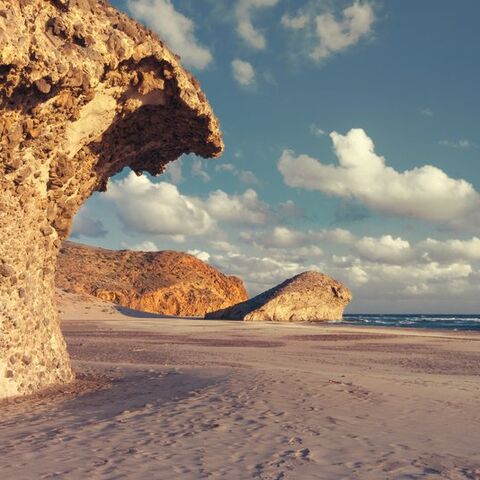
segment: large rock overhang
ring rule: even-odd
[[[219,125],[196,79],[182,67],[179,60],[155,35],[103,1],[91,0],[0,0],[0,180],[0,397],[29,393],[55,383],[71,381],[73,376],[53,303],[56,256],[62,239],[68,235],[73,215],[94,190],[105,190],[108,178],[128,166],[136,172],[162,173],[166,165],[184,153],[194,153],[208,158],[222,154],[223,146]]]

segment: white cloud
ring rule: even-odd
[[[186,252],[196,257],[204,262],[208,262],[210,258],[210,254],[207,252],[196,249],[192,249],[194,250],[189,250]]]
[[[128,229],[134,232],[161,235],[202,235],[214,228],[214,221],[198,200],[180,194],[176,186],[166,182],[153,183],[145,176],[137,176],[132,172],[122,180],[109,182],[105,197],[114,203],[119,217]]]
[[[352,5],[344,9],[342,13],[343,19],[339,22],[332,13],[327,13],[317,16],[315,20],[316,26],[316,34],[320,44],[311,52],[311,57],[316,60],[322,60],[359,42],[360,39],[367,37],[372,33],[372,29],[375,19],[373,8],[369,3],[356,1]]]
[[[339,228],[329,229],[320,230],[317,235],[319,239],[327,241],[334,243],[345,244],[352,244],[356,240],[356,236],[349,231],[345,229]]]
[[[363,39],[371,37],[373,33],[373,27],[376,20],[373,2],[354,0],[352,4],[339,12],[335,12],[332,7],[325,9],[324,5],[312,4],[305,9],[299,10],[296,15],[285,14],[281,20],[281,24],[288,29],[302,34],[307,46],[307,50],[309,57],[316,61],[324,60],[337,53],[341,52],[358,43]],[[333,6],[335,2],[328,2]],[[319,13],[320,8],[324,13]]]
[[[285,27],[293,30],[297,30],[305,28],[310,20],[310,16],[304,13],[300,13],[295,16],[290,16],[287,14],[283,15],[281,19],[281,24]]]
[[[415,251],[411,247],[409,242],[399,237],[395,238],[390,235],[384,235],[378,238],[370,237],[364,237],[355,242],[354,249],[362,258],[370,261],[388,264],[402,264],[412,260],[415,255]]]
[[[237,33],[248,45],[256,49],[264,49],[266,46],[266,40],[264,35],[253,26],[252,19],[252,11],[261,8],[273,7],[277,4],[279,0],[238,0],[235,10],[235,14],[237,21]]]
[[[258,246],[265,248],[296,248],[305,244],[308,240],[308,234],[303,232],[292,230],[286,227],[277,226],[270,232],[242,232],[241,237],[243,240]]]
[[[354,256],[337,256],[333,255],[331,263],[325,265],[327,272],[350,287],[353,292],[352,310],[359,312],[435,312],[458,311],[465,308],[464,299],[471,297],[473,291],[478,290],[479,286],[479,279],[475,280],[474,275],[474,270],[470,264],[463,262],[453,262],[444,264],[437,262],[415,262],[398,265],[366,261]]]
[[[258,194],[252,189],[248,189],[241,194],[229,194],[221,190],[212,191],[205,199],[181,194],[176,186],[167,182],[154,183],[146,176],[138,176],[131,172],[126,178],[116,181],[110,181],[106,192],[102,197],[114,204],[118,216],[131,233],[169,236],[171,240],[178,242],[185,242],[185,236],[199,236],[216,232],[217,222],[237,223],[245,225],[261,225],[266,224],[275,218],[275,212],[268,204],[259,199]]]
[[[205,208],[213,218],[223,221],[259,225],[268,223],[272,215],[270,207],[264,202],[259,199],[257,193],[252,189],[247,189],[243,194],[237,195],[230,195],[221,190],[212,191],[208,198],[204,203]]]
[[[232,72],[234,78],[240,85],[244,86],[248,86],[253,84],[255,79],[255,71],[253,67],[249,62],[240,60],[241,59],[236,59],[231,62]]]
[[[316,247],[319,242],[327,242],[335,244],[339,244],[352,245],[357,241],[357,237],[347,230],[338,228],[334,229],[308,230],[304,231],[294,230],[284,226],[275,226],[272,230],[266,231],[244,232],[240,234],[242,240],[258,247],[267,249],[271,248],[275,249],[284,248],[293,248],[297,249],[301,247]],[[318,250],[314,250],[318,256]]]
[[[368,283],[369,279],[369,276],[367,272],[362,268],[358,265],[353,265],[346,270],[348,279],[356,286],[361,285]]]
[[[480,196],[469,182],[459,179],[452,179],[437,167],[428,165],[401,172],[395,170],[385,164],[385,159],[375,153],[373,142],[362,129],[352,129],[345,136],[333,131],[330,135],[339,166],[326,164],[306,155],[297,156],[290,150],[284,151],[278,164],[278,168],[289,186],[321,191],[328,195],[337,197],[357,200],[375,211],[390,215],[414,218],[456,225],[463,223],[471,223],[470,217],[477,215],[480,205]]]
[[[443,262],[467,260],[472,261],[480,260],[480,238],[474,237],[468,240],[451,239],[443,241],[435,240],[437,239],[428,238],[419,244],[419,248],[426,253],[427,258],[434,260]]]
[[[445,265],[435,262],[431,262],[426,264],[416,264],[408,266],[390,265],[386,265],[376,264],[371,267],[371,272],[376,272],[377,276],[376,282],[384,280],[393,280],[401,282],[405,285],[424,283],[428,283],[432,286],[443,282],[461,278],[466,278],[472,273],[472,269],[471,265],[464,263],[453,263]]]
[[[237,250],[238,250],[236,246],[224,240],[212,240],[210,243],[211,248],[218,251],[228,253],[238,253]]]
[[[199,69],[204,69],[212,62],[212,54],[208,49],[199,44],[195,36],[195,27],[193,21],[189,18],[177,11],[170,0],[128,0],[128,7],[131,13],[139,20],[143,22],[158,33],[161,39],[165,41],[173,51],[181,56],[184,63],[189,66]]]

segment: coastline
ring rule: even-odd
[[[313,325],[255,323],[193,319],[177,319],[118,311],[115,306],[66,296],[62,305],[62,325],[76,371],[93,378],[107,378],[110,384],[98,390],[51,404],[45,401],[32,405],[26,413],[2,411],[0,426],[5,455],[0,459],[0,467],[7,478],[122,478],[197,479],[201,478],[332,479],[476,478],[480,474],[478,393],[480,358],[476,342],[480,339],[478,332],[446,332],[399,328],[358,327],[335,324]]]

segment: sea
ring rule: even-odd
[[[345,314],[341,324],[389,327],[419,328],[426,329],[443,329],[461,331],[480,331],[480,314],[383,314]]]

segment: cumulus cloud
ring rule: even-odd
[[[324,60],[333,55],[343,51],[372,35],[375,21],[375,13],[371,3],[355,0],[351,5],[347,7],[337,16],[332,10],[318,15],[313,8],[306,12],[301,10],[294,17],[287,14],[283,16],[281,22],[284,27],[296,31],[305,31],[305,36],[309,45],[309,56],[316,61]],[[310,44],[314,38],[314,46]]]
[[[210,51],[199,43],[195,35],[195,26],[192,20],[176,10],[171,0],[128,0],[127,4],[130,11],[135,17],[157,32],[162,39],[166,42],[173,51],[181,56],[184,63],[192,68],[202,69],[206,68],[211,62],[213,57]]]
[[[237,21],[237,33],[248,45],[256,49],[264,49],[266,46],[266,40],[264,34],[254,27],[252,20],[252,16],[254,11],[261,8],[273,7],[277,4],[279,0],[238,0],[235,10],[235,14]]]
[[[233,77],[237,82],[239,84],[243,86],[248,86],[253,84],[255,79],[255,71],[253,67],[249,62],[238,59],[234,59],[231,63]]]
[[[351,281],[353,285],[357,286],[366,284],[369,280],[369,275],[361,266],[357,265],[352,265],[346,269],[347,278]]]
[[[105,227],[102,221],[94,218],[82,208],[74,218],[73,224],[70,236],[73,238],[78,238],[82,236],[94,238],[104,238],[108,232]]]
[[[425,252],[427,258],[442,262],[467,260],[470,261],[480,260],[480,238],[474,237],[468,240],[450,239],[444,241],[428,238],[419,244],[420,249]]]
[[[372,6],[366,2],[355,1],[352,5],[344,9],[342,13],[342,20],[337,20],[333,14],[327,13],[317,16],[315,20],[316,26],[316,32],[319,42],[318,46],[311,52],[311,57],[316,60],[322,60],[359,42],[362,38],[367,37],[371,34],[375,18],[374,12]]]
[[[388,264],[402,264],[411,261],[415,256],[415,252],[408,241],[399,237],[395,238],[390,235],[384,235],[378,238],[370,237],[360,238],[354,245],[354,249],[362,258],[370,261]]]
[[[269,205],[259,199],[257,193],[252,189],[247,189],[243,194],[235,195],[230,195],[221,190],[217,190],[210,193],[208,198],[204,203],[205,208],[211,216],[220,221],[259,225],[268,223],[273,215]]]
[[[214,228],[214,221],[209,214],[196,199],[182,195],[176,186],[166,182],[152,183],[147,176],[138,176],[131,172],[124,180],[110,182],[104,197],[114,203],[119,217],[128,229],[138,233],[144,233],[160,235],[202,235]]]
[[[341,198],[358,200],[372,210],[389,215],[414,218],[457,225],[462,221],[468,223],[470,216],[477,215],[480,205],[480,196],[468,181],[448,177],[446,173],[434,166],[427,165],[402,172],[397,171],[387,165],[384,158],[375,153],[374,143],[362,129],[352,129],[345,136],[333,131],[330,135],[339,165],[330,165],[306,155],[297,156],[290,150],[284,151],[278,164],[278,168],[289,186],[321,191],[328,195]]]
[[[343,244],[351,244],[356,241],[356,236],[348,230],[340,228],[336,228],[334,229],[325,229],[321,230],[316,234],[319,239],[327,241],[334,243]]]
[[[237,223],[244,225],[263,225],[275,219],[276,213],[268,204],[261,200],[253,189],[248,189],[240,194],[229,194],[221,190],[214,190],[205,198],[183,195],[174,184],[166,182],[153,183],[147,176],[138,176],[131,172],[126,178],[116,181],[110,181],[106,192],[102,197],[113,204],[119,218],[131,233],[159,235],[168,235],[173,241],[183,242],[186,236],[194,236],[212,234],[217,231],[217,222]]]

